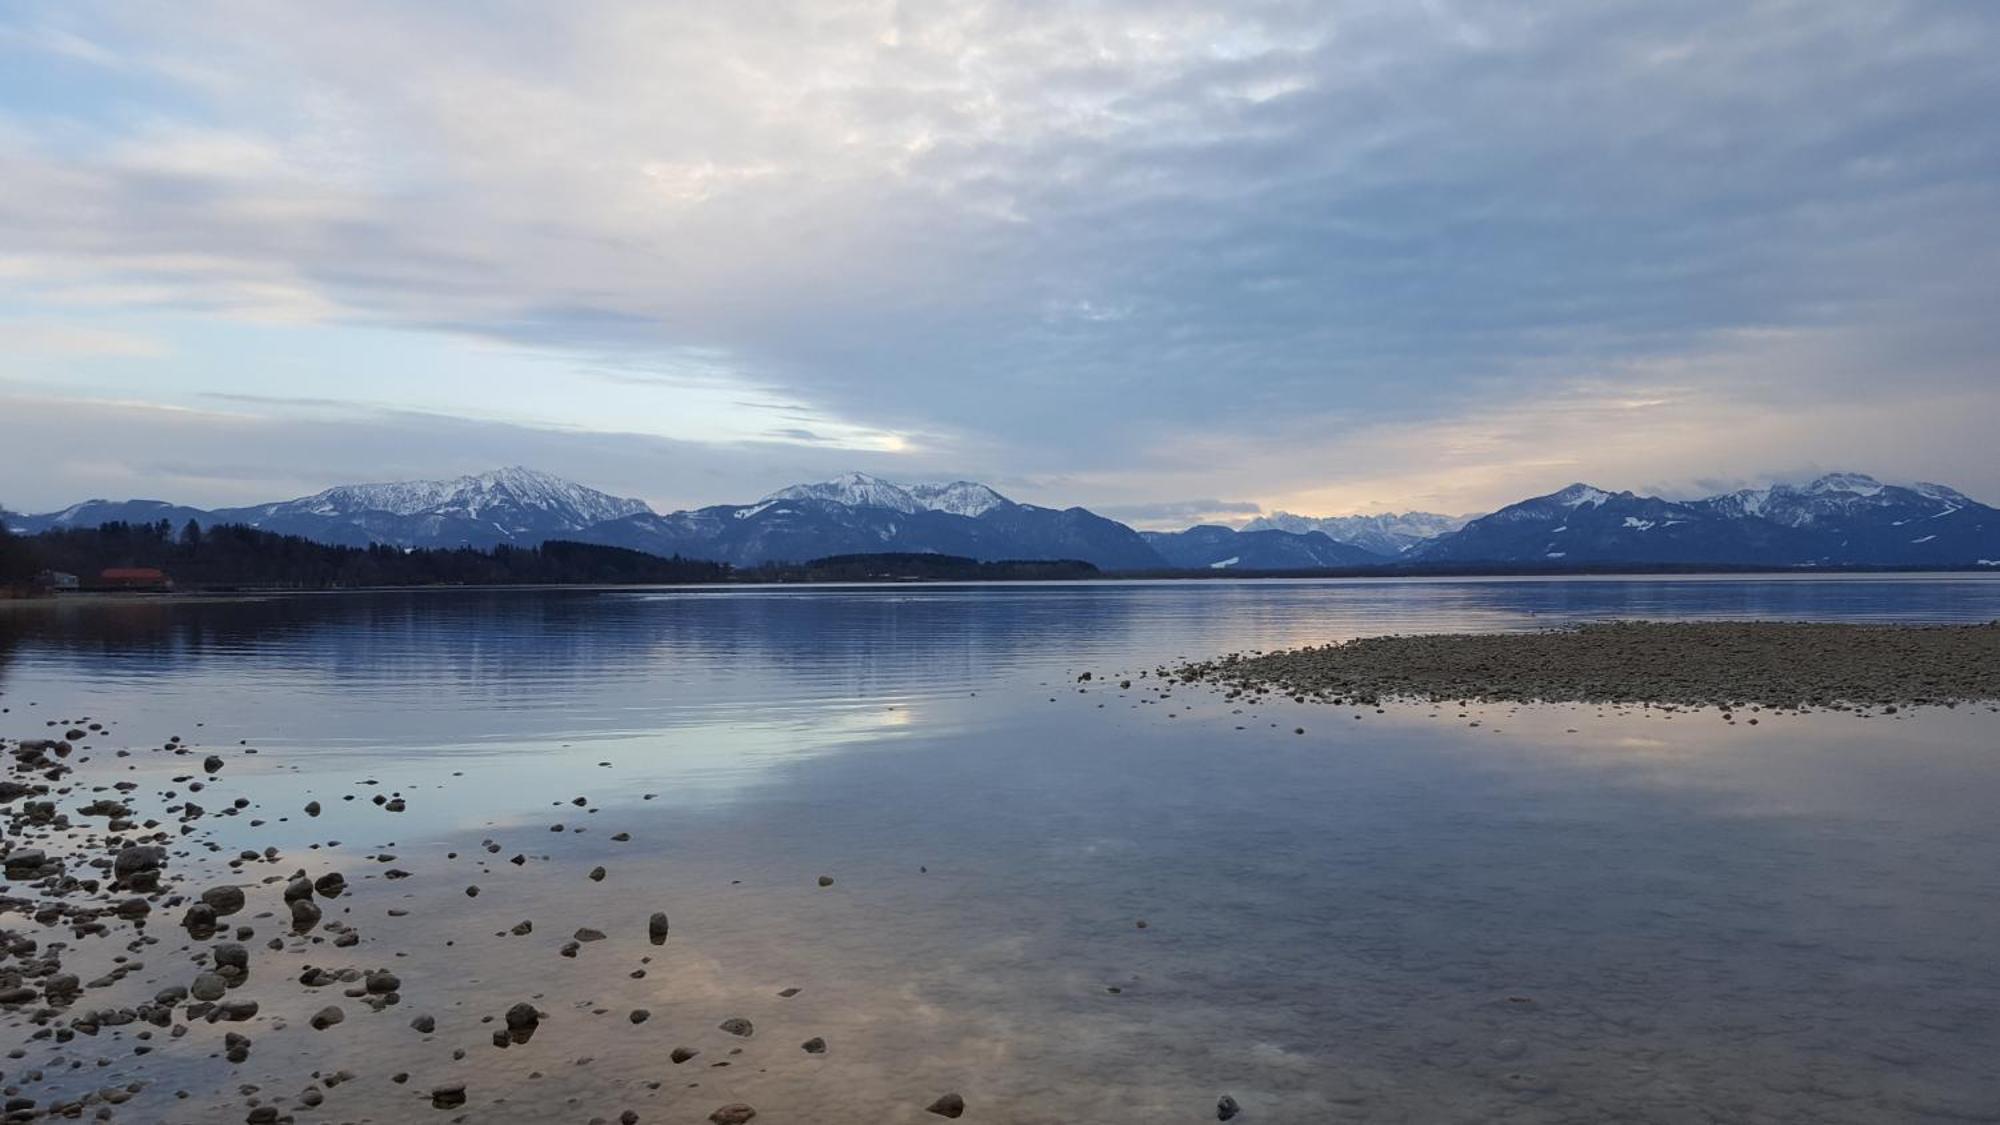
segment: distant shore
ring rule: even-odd
[[[1216,683],[1233,693],[1294,695],[1310,701],[1369,705],[1386,698],[1536,702],[1642,703],[1714,707],[1821,708],[1939,705],[2000,699],[2000,622],[1978,625],[1866,625],[1763,622],[1623,622],[1531,633],[1385,636],[1266,654],[1235,654],[1165,670],[1183,681]]]
[[[1992,566],[1950,567],[1771,567],[1615,566],[1558,568],[1543,566],[1380,567],[1284,571],[1187,570],[1094,572],[1085,564],[1061,561],[1048,564],[1007,562],[974,565],[983,569],[958,572],[868,574],[851,568],[809,571],[816,564],[798,564],[795,569],[751,568],[715,580],[638,582],[602,580],[491,582],[428,582],[327,585],[270,584],[186,585],[166,591],[100,589],[23,591],[0,597],[0,605],[46,605],[61,601],[101,604],[313,594],[459,590],[646,589],[677,587],[723,588],[749,586],[985,584],[1195,581],[1428,580],[1433,581],[1531,579],[1738,579],[1809,580],[1842,577],[1985,577],[2000,581],[2000,569]]]

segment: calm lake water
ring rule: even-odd
[[[193,1030],[136,1057],[130,1027],[62,1046],[4,1030],[58,1091],[147,1082],[120,1120],[243,1121],[242,1084],[288,1099],[316,1072],[354,1071],[299,1121],[591,1121],[701,1122],[722,1103],[749,1102],[762,1122],[920,1122],[939,1093],[962,1093],[968,1122],[1202,1122],[1228,1093],[1246,1121],[2000,1122],[2000,714],[1982,705],[1869,718],[1830,712],[1727,726],[1712,711],[1398,704],[1366,711],[1275,701],[1244,710],[1203,689],[1158,695],[1138,673],[1178,659],[1395,632],[1529,629],[1613,617],[1975,622],[2000,618],[2000,579],[1913,578],[1275,582],[399,593],[0,607],[0,733],[26,738],[83,715],[112,724],[93,752],[159,747],[172,734],[231,756],[203,803],[252,802],[241,817],[207,819],[214,879],[239,847],[283,851],[238,880],[342,869],[355,887],[327,909],[363,933],[358,947],[253,948],[258,1021]],[[339,995],[295,982],[303,965],[395,968],[402,1004],[312,1032],[305,1018]],[[193,972],[170,914],[140,971],[86,1004],[133,1003]],[[500,1051],[484,1022],[524,998],[550,1014],[533,1041]],[[169,787],[188,760],[140,752],[127,763],[141,793]],[[468,1083],[464,1110],[433,1111],[427,1091],[448,1080]],[[256,1040],[241,1066],[215,1059],[226,1026]],[[581,925],[608,933],[569,959],[557,949]],[[667,945],[646,941],[651,911],[672,916]],[[748,1040],[716,1029],[732,1015],[755,1022]]]

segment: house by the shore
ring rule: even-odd
[[[96,589],[166,592],[173,590],[173,581],[165,572],[157,568],[139,567],[122,567],[103,569],[92,587]]]

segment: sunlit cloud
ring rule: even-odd
[[[341,424],[401,435],[395,414],[461,420],[427,443],[426,473],[484,468],[495,432],[628,435],[690,450],[679,479],[621,490],[710,502],[754,497],[774,473],[868,469],[1031,482],[1020,498],[1179,518],[1241,518],[1215,497],[1270,510],[1475,510],[1584,477],[1609,487],[1759,477],[1815,463],[1938,479],[2000,497],[2000,466],[1967,418],[1993,415],[1999,139],[1991,128],[2000,13],[1981,3],[1550,0],[1526,11],[1460,4],[1114,2],[1077,8],[800,2],[694,8],[607,0],[510,13],[439,6],[44,5],[0,15],[0,340],[13,364],[0,376],[47,393],[186,406],[214,394],[355,403]],[[36,489],[57,500],[87,485],[52,463]],[[330,407],[264,404],[262,415],[318,425]],[[373,469],[328,450],[320,486]],[[584,477],[601,462],[566,444],[553,470]]]

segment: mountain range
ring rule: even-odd
[[[1356,515],[1325,517],[1309,517],[1280,511],[1250,520],[1241,530],[1245,532],[1275,530],[1299,534],[1318,531],[1338,542],[1349,544],[1389,557],[1398,556],[1427,541],[1459,529],[1477,516],[1471,515],[1456,517],[1417,511],[1395,514]]]
[[[1782,485],[1678,502],[1578,484],[1508,506],[1412,549],[1405,558],[1426,564],[1486,563],[1592,565],[1627,562],[1796,566],[2000,566],[2000,511],[1938,484],[1889,485],[1860,473],[1833,473],[1800,486]]]
[[[1184,570],[1247,571],[1341,569],[1388,565],[1443,569],[1481,564],[1551,568],[1633,565],[1860,566],[2000,566],[2000,512],[1941,484],[1888,485],[1860,473],[1833,473],[1809,482],[1679,501],[1576,484],[1472,518],[1422,513],[1316,518],[1274,512],[1237,529],[1204,524],[1176,532],[1140,531],[1077,506],[1059,509],[1015,502],[986,485],[968,481],[903,485],[860,473],[781,489],[755,502],[657,514],[643,501],[610,495],[537,470],[515,467],[449,480],[337,486],[299,499],[236,508],[201,509],[155,500],[93,500],[39,515],[0,514],[9,528],[29,533],[115,521],[246,525],[335,544],[422,547],[522,545],[565,539],[749,566],[851,553],[931,552],[983,559],[1081,559],[1108,571]]]

